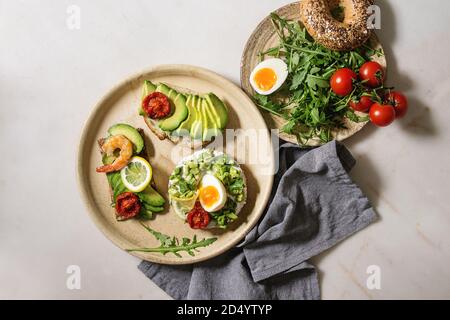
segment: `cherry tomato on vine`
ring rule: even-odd
[[[385,76],[384,73],[382,66],[378,63],[374,61],[370,61],[363,64],[360,69],[359,72],[360,79],[367,82],[365,82],[366,85],[373,88],[381,86],[383,84]]]
[[[387,104],[389,104],[393,106],[396,114],[396,118],[400,118],[405,116],[408,110],[408,102],[406,96],[404,95],[400,92],[396,91],[391,91],[393,92],[388,93],[385,98]]]
[[[383,127],[390,125],[395,119],[395,111],[393,106],[389,105],[384,105],[377,103],[375,103],[371,106],[369,115],[371,122],[378,126]]]
[[[355,72],[348,68],[341,68],[336,71],[332,76],[330,80],[330,85],[334,93],[340,96],[346,96],[350,94],[353,90],[353,80],[357,80],[357,76]]]
[[[349,106],[356,111],[363,112],[368,112],[370,108],[374,103],[370,97],[368,96],[362,96],[359,101],[355,101],[351,100],[349,103]]]

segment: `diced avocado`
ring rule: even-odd
[[[146,80],[144,82],[142,96],[141,103],[142,101],[142,100],[150,94],[156,91],[156,85],[151,82],[152,81]],[[142,108],[142,104],[140,104],[138,109],[139,115],[143,116],[147,116]]]
[[[160,121],[159,126],[162,130],[171,132],[178,128],[181,123],[187,118],[188,114],[188,109],[186,105],[186,98],[183,94],[179,93],[173,89],[169,88],[166,84],[161,84],[157,86],[156,91],[164,94],[168,97],[171,104],[171,109],[174,110],[173,114],[167,118]]]
[[[206,121],[207,126],[204,125],[203,134],[203,141],[209,141],[214,137],[218,136],[220,132],[219,125],[219,120],[215,117],[213,112],[212,111],[210,106],[206,100],[207,99],[202,99],[202,112],[205,119],[206,117],[207,121],[207,123]]]
[[[226,105],[225,107],[225,103],[214,94],[210,93],[205,96],[205,98],[211,107],[212,107],[211,110],[218,121],[219,126],[218,129],[223,129],[226,127],[228,120],[228,111]]]
[[[198,97],[195,105],[196,113],[195,121],[192,123],[190,134],[191,134],[191,138],[195,140],[201,140],[202,138],[202,133],[203,129],[202,124],[202,117],[201,106],[202,98]]]
[[[188,109],[188,116],[172,134],[179,136],[185,136],[190,134],[190,132],[192,125],[196,119],[197,115],[197,111],[196,107],[197,101],[199,97],[195,95],[188,95],[187,102],[186,100],[186,105]]]
[[[127,124],[116,124],[109,128],[108,132],[111,136],[116,135],[122,135],[129,139],[133,144],[135,153],[138,154],[143,150],[144,146],[144,141],[140,133],[133,127]]]
[[[141,200],[143,202],[154,207],[162,207],[165,203],[165,199],[155,190],[149,185],[144,191],[139,193],[139,197]],[[158,211],[151,210],[151,211],[158,212]]]

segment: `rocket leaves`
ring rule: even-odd
[[[125,251],[132,252],[148,252],[146,253],[154,252],[164,254],[171,253],[175,255],[180,258],[183,256],[178,252],[187,252],[191,256],[195,256],[195,252],[201,247],[206,247],[215,242],[218,238],[206,238],[199,241],[195,235],[192,239],[184,238],[180,241],[178,238],[169,236],[161,233],[152,229],[145,224],[141,223],[142,226],[160,242],[160,246],[152,248],[142,248],[128,249]]]
[[[289,21],[273,13],[271,19],[279,38],[279,45],[259,54],[261,61],[266,56],[276,57],[284,60],[288,66],[289,75],[286,82],[279,91],[267,96],[255,94],[254,99],[257,105],[262,109],[285,119],[286,123],[281,130],[286,133],[296,135],[300,144],[304,144],[313,137],[319,137],[324,143],[332,139],[331,130],[344,127],[343,120],[347,118],[355,122],[367,121],[366,117],[360,117],[347,105],[351,98],[362,96],[364,90],[363,86],[357,86],[351,95],[343,98],[336,95],[332,92],[329,83],[331,77],[336,70],[344,67],[357,71],[361,65],[370,60],[372,56],[378,56],[383,55],[381,51],[373,49],[366,45],[351,51],[343,52],[334,51],[324,47],[313,40],[302,26],[296,21]]]

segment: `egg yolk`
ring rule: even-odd
[[[266,91],[270,90],[275,84],[277,80],[277,76],[274,70],[269,68],[262,68],[256,72],[254,76],[254,80],[259,89]]]
[[[205,206],[209,207],[213,205],[218,202],[219,198],[219,193],[217,189],[213,186],[207,186],[200,189],[200,191],[199,196]]]

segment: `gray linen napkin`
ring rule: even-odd
[[[356,162],[345,146],[333,141],[323,146],[310,150],[302,149],[295,145],[286,143],[280,145],[279,154],[279,170],[275,177],[271,199],[264,215],[240,245],[213,259],[193,265],[175,266],[160,265],[144,261],[138,267],[145,275],[175,299],[321,299],[316,269],[307,260],[326,250],[352,234],[365,227],[376,219],[376,215],[369,201],[351,180],[348,173]]]

